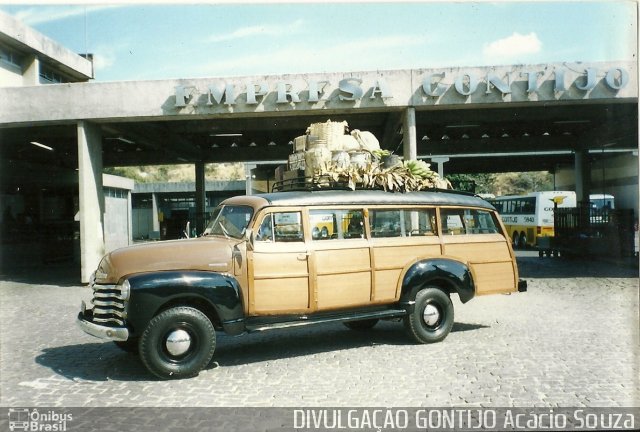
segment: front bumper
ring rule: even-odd
[[[125,327],[114,327],[97,324],[91,321],[91,310],[86,310],[86,306],[83,300],[81,307],[81,311],[77,317],[76,323],[84,332],[97,338],[115,341],[126,341],[129,337],[129,330]]]

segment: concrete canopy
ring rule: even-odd
[[[408,107],[415,107],[418,157],[449,156],[446,173],[551,170],[559,163],[572,161],[572,152],[579,150],[633,151],[638,149],[637,75],[634,63],[614,63],[572,64],[363,72],[323,74],[102,83],[80,83],[18,88],[0,88],[0,99],[6,102],[0,106],[0,157],[3,162],[3,176],[20,171],[23,163],[72,169],[77,167],[76,122],[88,121],[99,126],[102,136],[104,166],[244,161],[284,161],[291,151],[290,141],[303,134],[310,123],[331,120],[346,120],[351,128],[372,131],[383,147],[402,155],[403,131],[403,114]],[[29,144],[34,141],[49,146],[54,151],[44,151]]]

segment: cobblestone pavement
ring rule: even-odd
[[[599,262],[585,262],[548,258],[541,259],[525,253],[519,260],[521,276],[529,281],[528,293],[479,297],[464,305],[455,299],[456,323],[451,334],[441,344],[414,345],[405,334],[401,323],[385,322],[366,332],[352,331],[339,324],[234,337],[220,334],[213,364],[196,378],[179,381],[159,381],[148,374],[137,356],[120,351],[113,344],[87,336],[73,324],[86,288],[68,284],[50,285],[3,280],[0,284],[0,406],[391,406],[575,406],[640,406],[640,362],[638,320],[638,269]]]

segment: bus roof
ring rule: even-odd
[[[477,207],[494,210],[493,206],[486,201],[472,194],[462,192],[445,190],[410,192],[387,192],[380,190],[320,190],[318,191],[297,191],[260,194],[249,197],[235,197],[225,200],[225,204],[238,204],[247,199],[253,201],[254,205],[259,201],[264,201],[262,206],[308,206],[331,205],[444,205]]]
[[[575,191],[539,191],[520,195],[511,195],[499,196],[492,199],[497,201],[502,200],[533,197],[538,197],[553,196],[553,197],[561,195],[570,196],[575,196]]]

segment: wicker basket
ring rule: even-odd
[[[341,150],[342,142],[342,137],[345,135],[348,125],[346,121],[340,122],[333,122],[329,120],[327,122],[311,124],[308,130],[310,136],[317,136],[319,140],[324,140],[326,143],[329,150]]]

